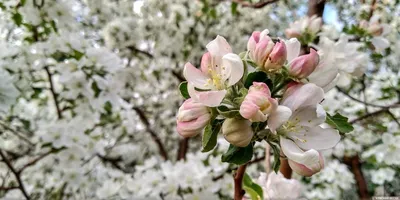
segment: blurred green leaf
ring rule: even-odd
[[[219,133],[221,128],[222,122],[222,120],[213,120],[207,125],[203,134],[202,141],[202,152],[207,152],[213,150],[217,143],[218,132]]]
[[[223,154],[221,158],[222,162],[226,162],[238,165],[242,165],[246,163],[252,159],[253,155],[253,145],[251,142],[248,146],[244,147],[237,147],[233,145],[230,145],[228,150],[227,152]]]

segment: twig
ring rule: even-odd
[[[144,55],[149,58],[153,58],[154,56],[150,53],[149,52],[138,49],[136,47],[132,46],[128,46],[127,48],[133,52],[135,53],[139,53],[143,55]]]
[[[364,115],[350,121],[351,125],[352,124],[365,119],[370,117],[375,116],[379,114],[385,113],[390,109],[388,108],[384,108],[380,110],[374,112],[368,113]]]
[[[56,92],[55,91],[54,85],[52,79],[52,74],[51,74],[48,66],[46,66],[45,69],[49,80],[50,86],[50,90],[52,94],[54,102],[54,103],[56,107],[58,118],[58,119],[62,119],[63,118],[62,116],[62,112],[59,106],[59,103],[57,98],[58,96]]]
[[[244,196],[245,192],[242,187],[242,185],[243,179],[247,164],[246,164],[239,166],[239,167],[236,172],[234,176],[234,200],[242,200],[243,196]]]
[[[13,129],[9,126],[1,121],[0,120],[0,125],[4,127],[3,128],[11,132],[18,137],[27,143],[32,146],[34,146],[34,145],[26,136],[22,135],[15,130]]]
[[[379,105],[366,102],[358,99],[352,96],[343,89],[337,86],[336,85],[336,89],[340,92],[354,101],[370,106],[375,107],[385,108],[392,107],[390,108],[395,107],[400,107],[400,104],[394,104],[390,106]]]
[[[123,161],[122,160],[120,157],[116,158],[111,158],[103,156],[99,154],[96,154],[96,156],[100,158],[103,162],[107,162],[111,164],[111,165],[117,169],[121,170],[121,171],[126,173],[130,173],[131,172],[121,167],[118,163],[119,161]]]
[[[397,117],[389,110],[387,110],[387,112],[391,117],[397,124],[400,128],[400,123]]]
[[[359,159],[358,155],[351,157],[344,157],[344,163],[348,165],[351,169],[355,177],[356,183],[357,181],[358,191],[359,195],[361,200],[369,199],[369,196],[367,184],[362,172],[361,167],[361,163]]]
[[[145,114],[140,108],[136,107],[132,108],[136,111],[143,124],[145,125],[146,129],[146,130],[151,136],[157,145],[159,149],[159,151],[164,160],[168,160],[168,154],[161,140],[158,136],[152,128],[151,130],[151,126]]]
[[[5,191],[17,189],[19,189],[19,187],[17,186],[12,186],[6,187],[0,186],[0,192],[1,190]]]
[[[8,159],[1,149],[0,150],[0,155],[2,158],[3,162],[5,162],[8,167],[14,175],[16,178],[18,183],[18,187],[21,191],[24,196],[27,200],[30,200],[30,198],[27,192],[21,179],[20,174],[14,167]]]
[[[231,0],[231,1],[240,5],[243,7],[260,8],[262,8],[269,4],[274,3],[280,0],[274,0],[260,1],[256,3],[251,3],[247,1],[239,0]]]
[[[179,148],[178,149],[177,160],[185,159],[186,158],[186,154],[189,146],[189,138],[185,138],[180,140]]]
[[[26,164],[18,170],[18,173],[21,173],[27,168],[34,165],[35,164],[39,161],[51,154],[57,151],[51,150],[49,151],[45,153],[44,153],[36,158],[32,160]]]

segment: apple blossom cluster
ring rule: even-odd
[[[341,126],[347,126],[347,124],[337,124],[336,120],[343,117],[339,115],[329,116],[320,104],[324,98],[324,90],[319,85],[326,84],[326,80],[319,80],[318,77],[336,77],[339,71],[323,71],[318,52],[311,47],[308,54],[300,55],[301,44],[295,37],[288,40],[270,38],[268,29],[261,32],[255,30],[248,41],[247,50],[239,55],[233,53],[230,45],[223,36],[218,36],[212,41],[206,45],[208,51],[202,56],[200,68],[196,68],[190,62],[185,65],[183,74],[187,81],[180,85],[181,94],[187,99],[179,109],[177,116],[177,132],[184,137],[193,137],[203,132],[202,144],[204,153],[214,148],[219,131],[231,145],[226,153],[222,157],[222,161],[237,164],[244,164],[251,159],[252,155],[239,158],[234,157],[244,151],[251,151],[255,142],[265,140],[274,147],[274,154],[279,158],[279,148],[289,161],[290,167],[299,174],[305,176],[310,176],[320,171],[324,166],[324,159],[320,151],[334,147],[340,141],[340,135],[338,129],[343,130]],[[310,75],[318,78],[309,80]]]

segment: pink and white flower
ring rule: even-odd
[[[294,179],[286,179],[280,172],[276,173],[272,172],[268,174],[264,173],[260,173],[260,177],[258,179],[258,184],[262,187],[264,195],[264,199],[266,200],[283,199],[297,199],[300,197],[302,189],[301,183],[298,180]]]
[[[384,36],[386,36],[391,30],[390,26],[389,25],[384,23],[380,23],[380,16],[378,15],[373,15],[370,20],[369,22],[368,22],[364,20],[360,22],[360,27],[364,29],[370,34],[374,37],[371,40],[371,41],[375,48],[379,51],[383,50],[389,47],[390,43],[389,42]]]
[[[201,63],[201,69],[198,69],[190,63],[186,63],[184,70],[184,76],[188,82],[188,92],[192,99],[209,107],[214,107],[219,106],[225,96],[227,88],[237,83],[242,78],[244,71],[244,67],[241,58],[237,55],[232,53],[232,49],[223,36],[217,36],[215,39],[206,45],[208,52],[203,55]],[[197,88],[203,91],[195,90]]]
[[[249,89],[248,93],[245,98],[240,107],[240,113],[244,118],[248,119],[253,122],[263,122],[267,120],[269,114],[271,114],[278,106],[277,100],[272,98],[268,86],[264,83],[257,82],[253,82],[253,85]]]
[[[252,33],[252,35],[249,39],[247,44],[247,48],[249,52],[249,55],[250,59],[254,61],[258,66],[263,67],[269,55],[273,50],[274,46],[274,42],[272,40],[268,35],[270,30],[266,29],[264,31],[260,32],[261,31],[256,31]]]
[[[184,137],[192,137],[197,135],[202,132],[204,128],[208,123],[211,118],[211,115],[207,107],[200,103],[195,102],[192,98],[188,99],[183,103],[179,109],[177,116],[177,130],[180,135]]]
[[[271,114],[267,124],[273,133],[277,131],[280,136],[280,142],[282,150],[292,164],[290,165],[300,174],[308,176],[320,171],[323,167],[323,163],[321,160],[319,150],[329,149],[333,147],[339,142],[340,138],[339,132],[332,128],[323,128],[321,125],[325,123],[326,114],[320,103],[324,96],[323,89],[311,83],[306,84],[299,84],[291,86],[284,95],[280,105],[276,111]]]
[[[311,36],[315,36],[320,30],[322,25],[322,19],[320,18],[315,15],[311,17],[306,16],[306,17],[302,19],[290,24],[290,28],[286,29],[285,33],[286,33],[287,38],[300,38],[303,34],[307,33],[313,35]]]

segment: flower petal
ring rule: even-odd
[[[244,68],[243,63],[241,59],[238,55],[231,53],[227,53],[229,54],[224,55],[222,59],[223,65],[222,74],[222,78],[225,79],[229,77],[228,84],[228,86],[234,85],[236,83],[242,78],[244,72]]]
[[[285,43],[287,51],[287,58],[289,64],[294,58],[295,58],[299,56],[300,52],[301,45],[299,41],[295,38],[291,38],[290,40],[286,40]]]
[[[325,122],[326,116],[326,115],[325,111],[321,105],[317,104],[318,105],[313,105],[305,107],[302,107],[295,112],[293,114],[290,119],[290,121],[297,123],[297,125],[309,127],[314,127],[319,125]]]
[[[196,91],[194,86],[192,84],[188,83],[188,91],[191,98],[197,102],[198,102],[210,107],[215,107],[220,105],[227,91],[226,90],[210,91]]]
[[[320,158],[319,152],[313,149],[307,150],[309,151],[304,151],[297,146],[293,141],[285,138],[281,136],[280,139],[281,148],[283,152],[287,157],[287,158],[305,166],[310,169],[314,170],[321,169],[319,157]]]
[[[208,43],[206,46],[207,49],[213,57],[220,57],[220,58],[226,54],[231,53],[232,51],[231,47],[224,37],[218,35],[215,39]]]
[[[381,37],[375,37],[371,39],[371,41],[375,48],[379,51],[379,50],[383,50],[389,47],[390,45],[389,41],[385,38]]]
[[[319,126],[314,126],[316,127],[308,128],[306,127],[303,131],[295,133],[292,132],[287,134],[290,137],[295,137],[301,140],[295,140],[295,143],[301,148],[306,150],[310,149],[321,150],[332,148],[340,141],[340,136],[339,132],[335,129],[329,128],[323,128]]]
[[[206,86],[207,84],[207,80],[209,79],[206,75],[202,73],[202,71],[193,66],[190,62],[186,63],[184,69],[183,74],[185,78],[188,82],[189,83],[193,84],[196,87],[200,89],[208,89],[210,88]]]
[[[292,112],[290,109],[290,108],[283,106],[278,106],[276,110],[270,114],[268,121],[268,126],[273,133],[275,133],[277,129],[289,119],[292,114]]]
[[[306,84],[301,86],[295,89],[294,91],[290,90],[289,95],[285,94],[281,103],[283,105],[290,108],[292,111],[296,111],[298,108],[313,105],[319,104],[323,99],[324,97],[324,93],[323,89],[319,87],[312,83],[308,83]]]

